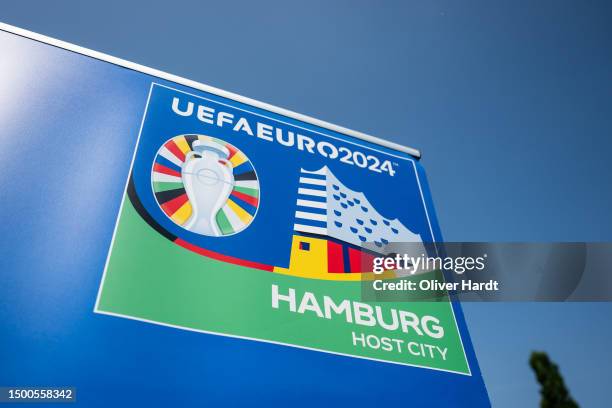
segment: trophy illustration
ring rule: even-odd
[[[216,215],[226,202],[234,186],[233,166],[228,160],[230,153],[226,147],[211,141],[195,140],[192,146],[193,151],[188,152],[181,170],[181,177],[187,195],[192,207],[192,213],[184,227],[192,232],[209,236],[222,236],[216,221]]]

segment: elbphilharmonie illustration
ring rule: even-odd
[[[336,178],[329,168],[325,166],[320,169],[313,171],[301,169],[297,196],[294,229],[289,268],[274,267],[274,271],[304,277],[327,279],[360,279],[360,272],[369,272],[362,267],[367,260],[379,254],[389,254],[388,248],[395,243],[423,243],[420,235],[412,232],[398,220],[384,217],[371,205],[364,193],[351,190]]]

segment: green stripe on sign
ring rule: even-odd
[[[154,182],[154,191],[159,192],[171,190],[184,188],[183,184],[180,182]]]
[[[243,187],[235,186],[234,189],[235,190],[242,193],[249,195],[253,197],[258,197],[259,195],[259,190],[256,189]]]
[[[225,235],[231,234],[235,232],[232,227],[228,219],[223,210],[222,208],[221,210],[219,210],[216,216],[216,221],[222,233]]]

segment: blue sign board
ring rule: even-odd
[[[366,242],[382,249],[392,241],[434,243],[442,240],[425,176],[416,151],[173,76],[4,25],[0,27],[1,141],[0,221],[4,232],[0,248],[3,282],[0,289],[0,386],[75,387],[77,403],[95,407],[116,404],[158,406],[271,404],[275,405],[426,406],[490,406],[460,305],[454,301],[369,304],[358,297],[360,285],[366,274],[359,263],[372,252],[362,248]]]

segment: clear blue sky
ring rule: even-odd
[[[558,241],[612,241],[612,174],[609,157],[612,150],[612,5],[602,1],[431,1],[415,2],[313,1],[298,3],[283,1],[236,2],[224,1],[124,2],[31,2],[3,1],[0,20],[104,52],[421,149],[443,231],[447,240]],[[607,407],[609,368],[612,364],[611,303],[594,304],[465,304],[466,316],[492,401],[498,407],[537,406],[537,385],[526,363],[532,349],[546,350],[558,362],[575,397],[585,407]]]

